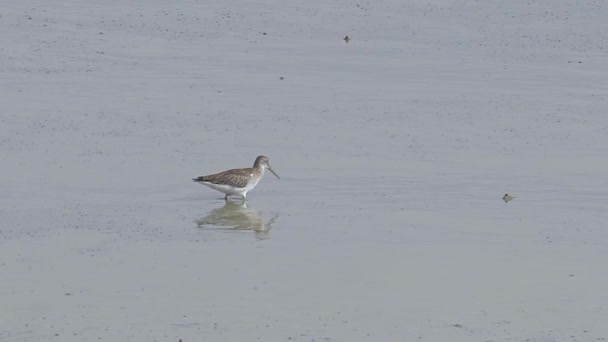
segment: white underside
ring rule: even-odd
[[[198,182],[205,185],[213,189],[229,195],[234,195],[241,196],[245,197],[247,193],[255,187],[259,181],[251,182],[245,187],[241,188],[236,188],[226,185],[209,183],[207,182]]]

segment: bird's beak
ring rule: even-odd
[[[267,167],[269,171],[271,171],[279,180],[280,178],[276,172],[269,166]]]

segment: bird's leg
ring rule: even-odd
[[[225,196],[225,201],[229,201],[228,200],[229,195],[227,193]]]

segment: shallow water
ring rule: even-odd
[[[561,35],[563,20],[533,6],[516,5],[508,10],[537,19],[538,28],[523,26],[524,33],[493,29],[513,24],[500,4],[483,4],[466,9],[448,3],[415,3],[410,9],[390,1],[380,4],[331,6],[306,2],[294,8],[278,8],[271,3],[208,5],[187,2],[179,10],[152,3],[144,7],[131,3],[70,6],[70,11],[44,3],[12,4],[0,19],[0,36],[9,42],[2,60],[0,143],[3,173],[0,179],[0,341],[198,341],[406,341],[522,341],[598,340],[607,337],[608,277],[602,272],[607,256],[605,176],[607,169],[606,65],[599,48],[606,38],[594,9],[577,6],[570,28],[559,43],[537,34],[539,28]],[[236,167],[249,167],[258,154],[268,155],[281,180],[268,176],[249,194],[247,203],[225,202],[222,194],[192,182],[193,177]],[[348,45],[336,27],[353,27]],[[500,199],[506,191],[518,198],[507,204]],[[564,4],[545,3],[557,11]]]

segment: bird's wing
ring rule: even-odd
[[[215,174],[204,176],[199,177],[194,179],[194,181],[199,182],[205,182],[215,184],[228,184],[236,187],[241,188],[245,187],[252,176],[254,170],[248,169],[232,169]]]

